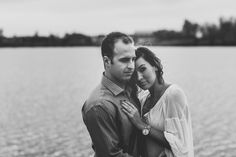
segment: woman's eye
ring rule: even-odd
[[[144,72],[146,69],[147,68],[144,67],[140,68],[140,72]]]

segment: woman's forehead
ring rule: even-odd
[[[151,66],[151,64],[142,57],[138,57],[140,58],[136,59],[135,64],[136,67],[145,66]]]

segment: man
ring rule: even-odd
[[[106,36],[102,43],[101,48],[105,71],[103,75],[101,83],[92,93],[85,103],[82,109],[82,113],[84,122],[87,127],[89,133],[91,137],[93,144],[93,148],[95,152],[95,157],[137,157],[139,156],[137,139],[139,134],[122,110],[121,101],[126,100],[131,102],[136,105],[138,109],[139,103],[137,98],[131,96],[131,90],[132,90],[129,86],[129,82],[134,71],[135,51],[134,44],[132,38],[125,34],[118,32],[112,32]]]

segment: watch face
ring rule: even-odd
[[[143,134],[144,135],[148,135],[149,133],[149,131],[146,127],[145,130],[144,128],[142,132]]]

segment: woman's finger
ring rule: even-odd
[[[123,109],[130,114],[132,110],[133,109],[128,106],[124,104],[122,104],[122,108],[123,106],[122,110]]]
[[[130,109],[129,105],[123,102],[122,104],[122,108],[123,107],[128,110]]]
[[[126,102],[126,104],[134,109],[136,109],[136,108],[132,103],[128,101],[124,101],[125,104]]]
[[[122,108],[122,111],[129,117],[131,117],[130,113],[124,108]]]
[[[123,101],[122,104],[124,104],[128,107],[134,109],[135,108],[132,104],[127,101]]]
[[[130,116],[134,115],[136,111],[137,110],[135,110],[129,106],[125,104],[122,104],[123,109],[122,107],[122,109],[126,110],[127,114],[128,112]]]
[[[128,104],[129,103],[123,102],[122,105],[123,106],[130,112],[133,110],[135,109]]]

